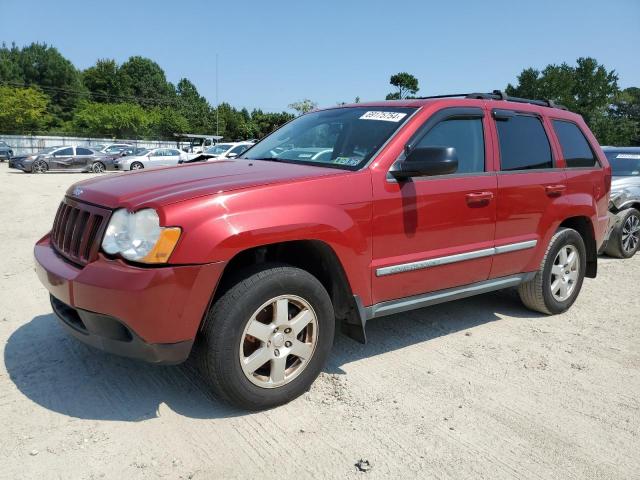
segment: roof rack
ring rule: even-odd
[[[503,91],[495,90],[490,93],[473,93],[453,94],[419,97],[419,99],[432,99],[456,97],[460,97],[472,99],[501,100],[519,103],[526,103],[545,107],[562,109],[563,110],[569,110],[564,106],[556,103],[552,100],[540,100],[528,99],[517,97],[508,96]]]

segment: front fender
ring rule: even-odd
[[[365,175],[356,177],[336,188],[335,184],[342,181],[334,177],[330,189],[316,188],[320,180],[293,185],[269,186],[221,194],[168,206],[164,212],[166,225],[181,225],[184,233],[171,257],[171,264],[196,264],[220,261],[227,262],[239,253],[252,248],[283,242],[307,240],[321,241],[332,248],[343,267],[353,292],[366,301],[370,297],[369,274],[371,259],[371,218],[370,183]]]

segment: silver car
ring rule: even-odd
[[[609,208],[610,212],[614,215],[613,220],[612,230],[604,250],[608,255],[620,258],[630,258],[637,252],[640,246],[640,147],[603,147],[604,151],[612,168],[612,183]]]
[[[139,170],[145,168],[152,168],[178,165],[179,161],[187,159],[187,154],[177,149],[171,148],[157,148],[140,152],[136,155],[124,156],[114,161],[114,168],[117,170]]]

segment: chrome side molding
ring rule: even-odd
[[[496,255],[533,248],[537,245],[537,240],[529,240],[505,245],[458,254],[400,264],[383,267],[376,269],[376,276],[383,276],[423,269],[443,265],[481,258]]]
[[[382,302],[368,307],[361,307],[360,315],[363,315],[366,320],[421,308],[446,302],[460,299],[497,290],[516,286],[535,277],[536,272],[529,272],[510,276],[497,278],[472,284],[452,288],[399,299]]]

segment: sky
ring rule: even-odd
[[[346,101],[383,99],[393,88],[388,84],[390,75],[404,70],[418,77],[421,96],[502,89],[526,67],[541,68],[551,63],[573,63],[580,56],[591,56],[618,73],[620,87],[640,86],[640,0],[539,0],[531,1],[503,0],[466,1],[362,0],[283,1],[111,0],[104,2],[81,0],[0,0],[0,42],[22,46],[35,41],[51,44],[79,68],[87,68],[100,58],[112,58],[121,63],[134,54],[149,57],[163,67],[169,80],[175,83],[182,77],[188,78],[214,106],[216,102],[216,53],[219,59],[218,98],[236,107],[261,108],[266,111],[283,111],[291,103],[308,97],[323,107]]]

